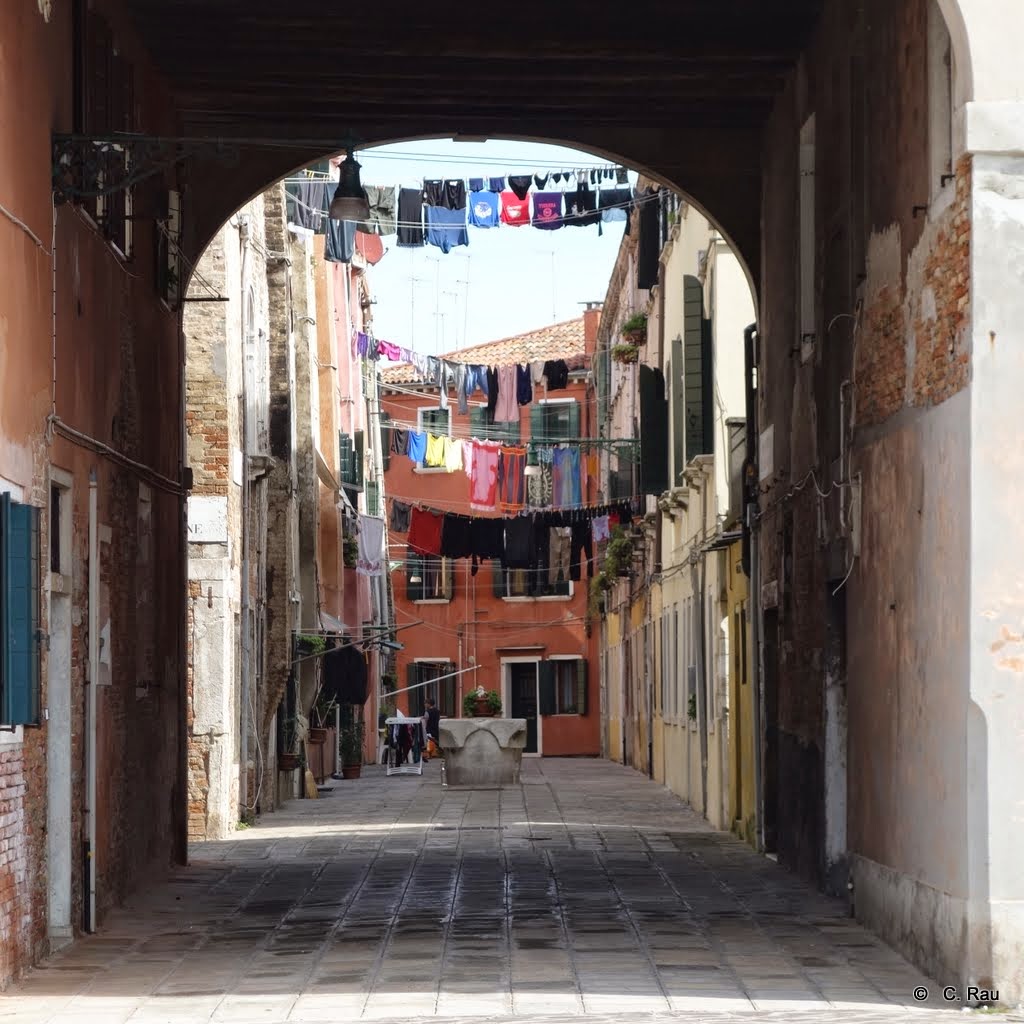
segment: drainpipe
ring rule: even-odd
[[[85,930],[90,933],[96,931],[96,915],[97,777],[97,692],[100,660],[99,611],[100,578],[99,571],[98,514],[98,486],[96,470],[92,468],[89,479],[88,536],[89,561],[88,566],[88,600],[89,670],[86,713],[86,805],[87,827],[86,871],[87,908]]]
[[[239,236],[242,249],[241,290],[242,321],[245,334],[243,341],[242,392],[240,433],[243,452],[241,502],[240,514],[242,535],[240,564],[241,586],[240,604],[241,634],[239,757],[239,819],[248,821],[249,801],[249,711],[251,700],[250,650],[252,645],[251,636],[251,601],[249,583],[250,538],[249,523],[251,504],[249,473],[249,445],[250,413],[248,405],[252,399],[247,390],[248,367],[255,354],[253,342],[254,324],[248,321],[248,303],[250,268],[250,219],[246,216],[239,220]]]
[[[756,324],[751,324],[744,330],[746,401],[746,452],[744,490],[745,503],[743,564],[748,577],[750,613],[751,649],[750,669],[755,676],[751,681],[753,700],[753,724],[755,740],[754,774],[755,784],[755,831],[758,850],[764,850],[763,765],[763,647],[761,639],[760,572],[759,537],[760,525],[757,515],[756,485],[757,479],[757,391],[752,380],[756,363]]]

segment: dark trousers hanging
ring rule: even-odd
[[[581,554],[585,553],[587,561],[587,577],[593,577],[591,522],[589,516],[585,519],[573,522],[571,528],[570,553],[570,579],[578,582],[581,578]]]

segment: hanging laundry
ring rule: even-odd
[[[529,200],[527,196],[520,200],[512,191],[501,192],[501,220],[503,224],[514,226],[522,226],[530,223],[529,206]]]
[[[610,537],[609,516],[606,515],[593,518],[592,523],[592,538],[595,544],[602,543],[608,541]]]
[[[519,416],[517,405],[517,367],[513,364],[501,366],[497,370],[498,395],[493,415],[496,422],[509,423],[518,420]]]
[[[473,453],[475,442],[472,438],[462,439],[462,458],[463,470],[466,476],[471,479],[473,466]]]
[[[562,172],[556,172],[552,174],[552,179],[553,183],[557,184],[561,182],[562,178]]]
[[[615,179],[617,184],[624,185],[628,183],[628,173],[627,168],[620,166],[615,169]]]
[[[498,478],[498,505],[501,512],[516,513],[525,507],[525,468],[527,451],[525,447],[517,446],[502,446],[499,453]]]
[[[550,449],[542,449],[538,454],[538,473],[527,478],[528,482],[527,488],[529,505],[535,508],[547,508],[553,505],[553,477]],[[547,456],[546,462],[542,456]]]
[[[564,360],[549,360],[544,363],[543,373],[546,378],[548,391],[562,390],[566,388],[568,383],[568,366]]]
[[[548,582],[552,585],[568,581],[570,573],[570,529],[565,527],[549,527]]]
[[[370,577],[382,576],[385,555],[384,534],[384,519],[365,515],[359,515],[358,555],[356,569],[357,574]]]
[[[369,234],[382,235],[392,235],[396,233],[396,189],[392,186],[381,186],[367,185],[364,190],[369,207],[369,216],[366,221],[359,223],[359,230]]]
[[[450,473],[463,469],[463,448],[464,444],[461,439],[454,439],[446,438],[446,444],[444,450],[444,468]]]
[[[533,215],[532,222],[534,227],[549,230],[554,230],[563,227],[562,212],[562,192],[536,192],[533,197]]]
[[[520,201],[526,199],[531,185],[531,175],[512,175],[508,177],[508,187]]]
[[[499,387],[497,371],[496,367],[488,367],[486,372],[487,374],[487,394],[488,398],[486,418],[488,424],[494,424],[496,417],[496,409],[499,398]]]
[[[553,453],[553,505],[564,507],[574,507],[582,504],[580,489],[579,460],[580,453],[577,447],[557,447]]]
[[[505,544],[504,567],[510,569],[527,569],[531,567],[533,560],[535,548],[534,531],[535,526],[533,516],[518,516],[505,521]]]
[[[468,188],[470,192],[478,192],[484,190],[484,177],[472,177],[468,179]]]
[[[504,192],[506,185],[504,177],[490,177],[489,179],[488,190],[497,193]]]
[[[424,181],[424,190],[427,205],[441,208],[451,211],[461,211],[465,209],[466,203],[466,188],[465,181],[460,179],[433,179]]]
[[[571,529],[570,578],[574,581],[579,581],[581,577],[581,555],[585,553],[587,560],[587,577],[593,577],[593,566],[591,532],[591,525],[589,521],[582,519],[573,522]]]
[[[401,247],[419,247],[424,245],[424,233],[422,225],[423,195],[423,189],[403,188],[399,190],[398,201],[398,212],[397,245]]]
[[[565,225],[576,226],[588,226],[600,223],[600,215],[597,211],[597,195],[587,184],[580,184],[575,191],[568,191],[564,193],[564,199],[565,207],[563,217]]]
[[[500,518],[492,518],[473,517],[470,528],[470,543],[471,553],[475,559],[503,559],[505,551],[504,520]]]
[[[536,174],[534,176],[534,183],[537,189],[540,190],[546,186],[550,176],[549,174],[542,175]]]
[[[603,222],[628,221],[632,198],[632,192],[629,188],[619,189],[602,188],[599,193],[598,206]]]
[[[465,363],[457,362],[450,363],[453,385],[458,405],[458,410],[460,414],[468,414],[468,402],[465,393],[465,384],[467,372],[467,367]]]
[[[398,362],[402,360],[401,350],[399,346],[385,341],[378,341],[379,353],[382,357],[394,362]]]
[[[403,455],[407,455],[409,442],[409,433],[408,429],[401,429],[394,426],[391,431],[391,443],[390,450],[392,454]]]
[[[411,505],[393,498],[391,504],[390,527],[391,530],[397,533],[407,533],[410,525]]]
[[[530,363],[531,377],[534,387],[540,387],[544,380],[544,368],[546,364],[544,360],[534,360]]]
[[[305,177],[295,181],[285,182],[287,228],[296,234],[307,237],[323,232],[323,211],[326,202],[327,182],[313,177]]]
[[[472,474],[470,484],[470,504],[472,508],[484,511],[494,511],[496,499],[498,460],[500,447],[499,442],[476,440],[473,447]]]
[[[426,206],[426,242],[437,247],[446,254],[457,246],[468,246],[469,240],[466,222],[466,209],[450,209],[434,206]]]
[[[410,431],[407,452],[407,456],[413,463],[423,464],[426,455],[427,434],[414,431]]]
[[[488,228],[497,227],[500,222],[500,215],[499,200],[497,194],[489,191],[478,190],[470,193],[469,202],[469,221],[470,225],[481,228]]]
[[[489,393],[489,390],[487,367],[479,364],[466,364],[466,375],[464,389],[466,397],[471,397],[478,387],[486,397]]]
[[[324,258],[328,261],[342,263],[351,263],[355,247],[356,223],[351,221],[339,221],[329,217],[327,221]]]
[[[517,403],[521,406],[532,403],[533,393],[533,388],[531,378],[531,370],[528,364],[516,365],[516,393]]]
[[[408,548],[415,553],[430,555],[440,555],[440,545],[444,514],[439,511],[425,509],[417,507],[412,510],[408,539]]]
[[[445,436],[438,436],[427,432],[426,439],[426,446],[424,463],[426,467],[436,468],[444,466],[444,444],[447,439]]]
[[[440,554],[447,558],[457,558],[470,557],[472,553],[470,539],[470,529],[473,520],[471,516],[450,513],[446,513],[441,533],[440,548]]]

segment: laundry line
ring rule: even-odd
[[[428,680],[399,689],[380,694],[378,699],[385,701],[389,698],[398,694],[407,692],[452,678],[460,676],[467,673],[479,671],[481,666],[471,666],[471,667]],[[420,721],[417,718],[411,718],[410,722]]]

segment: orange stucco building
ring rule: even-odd
[[[500,693],[504,716],[528,719],[527,753],[551,756],[598,755],[600,747],[600,712],[596,633],[590,629],[586,561],[579,581],[568,580],[546,567],[536,570],[509,570],[496,561],[481,561],[474,575],[471,559],[419,556],[408,548],[408,533],[392,527],[394,503],[491,518],[502,513],[470,510],[470,481],[466,473],[429,467],[392,452],[385,472],[392,580],[400,650],[390,703],[406,713],[419,714],[428,695],[437,700],[442,716],[461,716],[464,695],[480,686]],[[543,422],[545,437],[567,442],[598,437],[591,366],[600,309],[596,306],[577,319],[449,354],[446,358],[464,363],[496,366],[562,359],[571,367],[565,389],[535,388],[531,403],[519,406],[517,422],[486,424],[486,397],[478,390],[470,399],[468,413],[460,413],[454,388],[450,390],[448,411],[439,410],[439,387],[421,382],[423,374],[408,364],[382,371],[382,411],[394,429],[446,433],[452,439],[483,437],[525,445]],[[599,502],[596,477],[583,483],[583,503]]]

